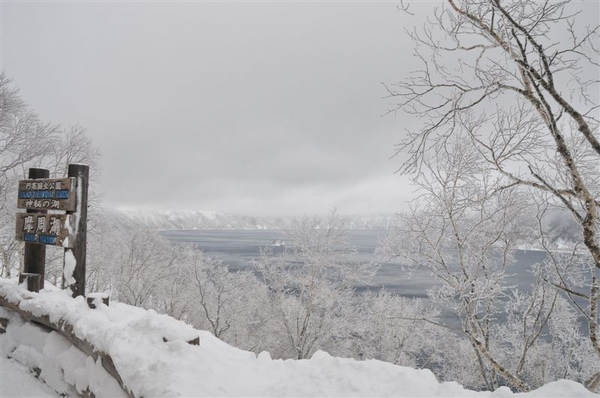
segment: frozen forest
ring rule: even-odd
[[[600,66],[599,27],[578,25],[578,12],[572,3],[552,1],[447,0],[425,24],[407,32],[421,66],[410,75],[383,85],[389,112],[419,121],[418,128],[398,133],[397,158],[401,172],[410,177],[418,194],[406,210],[398,213],[377,250],[377,261],[364,262],[349,241],[347,232],[357,225],[334,210],[329,215],[299,217],[285,223],[283,246],[268,246],[243,270],[232,271],[225,261],[206,254],[195,244],[174,244],[161,237],[156,225],[127,217],[102,205],[102,196],[93,183],[103,167],[100,152],[81,126],[66,127],[44,122],[20,95],[18,87],[3,71],[0,77],[0,221],[1,278],[14,279],[22,267],[22,243],[14,240],[17,182],[25,177],[29,167],[47,167],[52,175],[63,176],[69,163],[86,163],[92,170],[88,227],[87,292],[109,292],[112,300],[172,317],[239,349],[275,359],[323,359],[325,355],[362,361],[373,359],[417,369],[429,369],[440,382],[454,381],[473,391],[493,391],[505,386],[516,392],[528,392],[563,378],[579,383],[592,392],[600,393],[600,236],[598,232],[600,212],[599,70]],[[380,263],[395,259],[405,270],[426,270],[436,285],[426,293],[428,300],[404,297],[384,289],[368,289]],[[517,249],[534,247],[545,252],[545,260],[527,270],[533,282],[526,290],[516,288],[509,278]],[[47,250],[46,281],[60,287],[63,263],[62,251]],[[411,13],[411,3],[403,3],[399,11]]]

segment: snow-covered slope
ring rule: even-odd
[[[514,394],[505,387],[493,392],[471,392],[454,382],[439,383],[430,371],[406,368],[375,360],[361,361],[332,357],[324,352],[318,352],[309,360],[272,360],[267,352],[257,355],[229,346],[207,332],[195,330],[188,325],[152,311],[112,302],[109,307],[100,304],[94,311],[88,307],[82,298],[72,299],[65,292],[47,289],[38,294],[27,292],[12,281],[0,279],[0,294],[12,301],[21,300],[21,309],[37,314],[48,314],[50,321],[66,320],[73,325],[73,334],[111,356],[124,383],[134,396],[186,397],[207,396],[340,397],[377,397],[384,396],[407,397],[549,397],[596,397],[579,384],[568,381],[557,381],[528,394]],[[87,390],[98,397],[125,396],[118,384],[111,380],[100,364],[76,349],[58,333],[45,330],[24,321],[3,309],[0,316],[11,318],[6,333],[0,336],[2,350],[29,367],[40,369],[40,377],[60,393],[70,395]],[[200,337],[200,346],[191,345],[185,342],[194,337]],[[5,388],[3,376],[1,395]]]

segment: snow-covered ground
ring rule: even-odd
[[[4,337],[0,335],[0,397],[58,397],[59,395],[51,388],[33,375],[28,368],[17,362],[16,360],[7,358],[8,353],[5,350],[9,345]]]
[[[0,279],[0,294],[12,301],[21,300],[21,308],[37,315],[47,314],[53,323],[63,318],[73,325],[73,333],[80,339],[92,343],[98,350],[110,355],[124,383],[134,396],[155,397],[235,396],[310,397],[385,397],[598,397],[579,384],[564,380],[552,383],[527,394],[514,394],[506,387],[493,392],[477,392],[466,390],[455,382],[439,383],[430,371],[406,368],[375,360],[361,361],[332,357],[324,352],[318,352],[309,360],[272,360],[268,353],[254,354],[231,347],[210,334],[155,312],[117,303],[90,309],[82,298],[72,299],[63,291],[48,288],[39,294],[27,292],[12,281]],[[51,390],[37,383],[17,361],[29,368],[39,368],[41,378],[55,391],[71,396],[88,389],[98,397],[126,396],[120,386],[107,373],[100,364],[77,349],[63,336],[24,321],[13,313],[0,307],[0,317],[10,318],[6,333],[0,336],[2,359],[0,373],[0,396],[51,396]],[[201,338],[199,346],[186,343],[197,337]],[[8,354],[13,360],[5,359]]]

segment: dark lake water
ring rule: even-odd
[[[173,243],[194,243],[203,250],[205,254],[219,258],[233,271],[250,267],[253,260],[258,258],[261,248],[271,245],[276,241],[283,238],[283,232],[279,230],[175,230],[171,231],[161,231],[161,235]],[[357,288],[359,290],[384,288],[389,291],[407,297],[426,297],[426,292],[433,284],[431,277],[426,270],[418,270],[406,271],[399,263],[387,261],[375,255],[375,250],[380,240],[388,233],[382,230],[352,230],[348,232],[349,242],[357,249],[360,261],[374,261],[380,265],[377,273],[369,286]],[[538,251],[525,251],[521,250],[516,253],[516,261],[508,270],[507,282],[527,291],[533,280],[530,270],[532,265],[545,259],[545,253]]]

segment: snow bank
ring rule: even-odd
[[[514,394],[506,387],[493,392],[476,392],[467,390],[455,382],[439,383],[429,370],[417,370],[374,360],[360,361],[332,357],[324,352],[318,352],[309,360],[272,360],[267,352],[257,355],[231,347],[208,333],[196,330],[188,325],[152,311],[111,302],[110,307],[100,304],[95,310],[90,309],[82,298],[72,299],[66,292],[47,289],[38,294],[27,292],[13,282],[0,279],[0,294],[13,300],[28,297],[19,308],[41,315],[46,314],[54,323],[63,318],[73,325],[73,333],[112,357],[116,369],[133,395],[148,397],[243,396],[311,397],[372,397],[376,396],[415,397],[548,397],[599,397],[585,389],[582,385],[568,381],[557,381],[528,394]],[[80,392],[88,389],[99,397],[124,396],[117,383],[105,372],[100,363],[78,351],[65,339],[55,332],[49,332],[12,316],[6,335],[0,336],[4,352],[12,352],[12,357],[30,368],[39,368],[41,377],[58,392],[72,395],[72,385]],[[187,341],[200,337],[200,346],[190,345]]]

